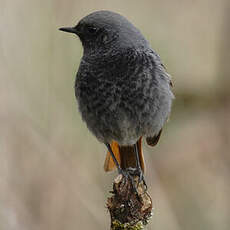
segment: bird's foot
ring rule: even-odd
[[[125,184],[129,181],[131,182],[132,188],[133,188],[135,193],[137,194],[137,189],[134,177],[135,176],[133,172],[134,172],[134,169],[133,168],[129,168],[125,170],[124,169],[120,169],[119,168],[118,173],[122,175],[124,179],[124,184]]]
[[[118,170],[119,174],[121,174],[124,178],[124,184],[126,184],[129,180],[132,186],[133,191],[138,195],[138,188],[142,181],[144,189],[144,194],[147,190],[147,187],[142,170],[141,169],[139,170],[135,168],[131,168],[131,167],[124,170],[125,169],[120,169]],[[138,179],[135,178],[138,177]]]
[[[147,186],[144,176],[143,172],[141,168],[137,169],[136,168],[138,179],[137,186],[137,188],[142,181],[144,188],[144,192],[146,192],[148,187]]]

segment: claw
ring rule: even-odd
[[[141,169],[131,168],[127,168],[126,170],[122,169],[118,170],[118,173],[122,175],[124,179],[124,185],[129,180],[132,186],[132,188],[135,194],[138,196],[141,195],[138,192],[138,188],[141,183],[143,183],[144,189],[144,194],[147,190],[147,185],[145,181],[143,173]],[[136,182],[135,179],[136,175],[138,178],[138,180]]]
[[[120,169],[122,170],[118,170],[118,173],[122,175],[125,180],[125,185],[128,180],[131,182],[132,188],[136,195],[137,194],[138,194],[136,183],[134,179],[135,173],[135,169],[131,168],[127,168],[126,170]]]
[[[139,184],[142,182],[144,186],[144,192],[146,192],[148,187],[147,186],[143,173],[140,167],[139,169],[137,169],[138,180],[137,187],[139,187]]]
[[[139,187],[139,185],[142,181],[144,188],[144,194],[147,190],[147,185],[144,178],[143,172],[141,167],[139,155],[139,151],[138,142],[134,145],[134,147],[136,158],[136,175],[138,176],[137,187]]]

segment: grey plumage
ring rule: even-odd
[[[75,33],[80,37],[84,48],[84,52],[76,78],[75,87],[75,92],[81,114],[88,127],[99,140],[104,143],[109,143],[113,140],[117,141],[120,145],[133,145],[141,136],[148,137],[157,136],[169,116],[173,97],[170,87],[171,82],[170,78],[161,62],[160,57],[151,48],[149,44],[138,29],[132,25],[129,21],[119,14],[107,11],[99,11],[91,14],[82,19],[74,29]]]

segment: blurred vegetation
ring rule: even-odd
[[[58,27],[75,25],[83,16],[95,10],[106,9],[118,12],[130,19],[144,34],[161,57],[173,79],[176,98],[170,121],[166,126],[159,144],[156,148],[150,148],[145,145],[145,154],[147,165],[146,179],[155,204],[155,214],[148,229],[193,230],[229,230],[230,200],[230,153],[229,149],[230,133],[230,79],[229,54],[230,46],[230,5],[228,0],[164,1],[137,1],[129,0],[105,1],[78,0],[65,2],[60,0],[40,1],[30,0],[12,1],[0,0],[0,117],[0,229],[8,230],[55,229],[107,229],[109,225],[109,217],[104,204],[113,178],[115,174],[105,174],[102,168],[106,150],[89,132],[79,116],[73,90],[74,80],[82,52],[81,44],[78,39],[59,32]]]

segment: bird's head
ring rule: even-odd
[[[116,13],[109,11],[99,11],[92,13],[80,20],[76,26],[72,27],[64,27],[59,29],[62,31],[76,34],[80,39],[83,45],[84,49],[84,54],[101,54],[111,52],[114,50],[118,50],[128,48],[145,48],[148,44],[148,43],[138,29],[133,25],[124,17]]]

